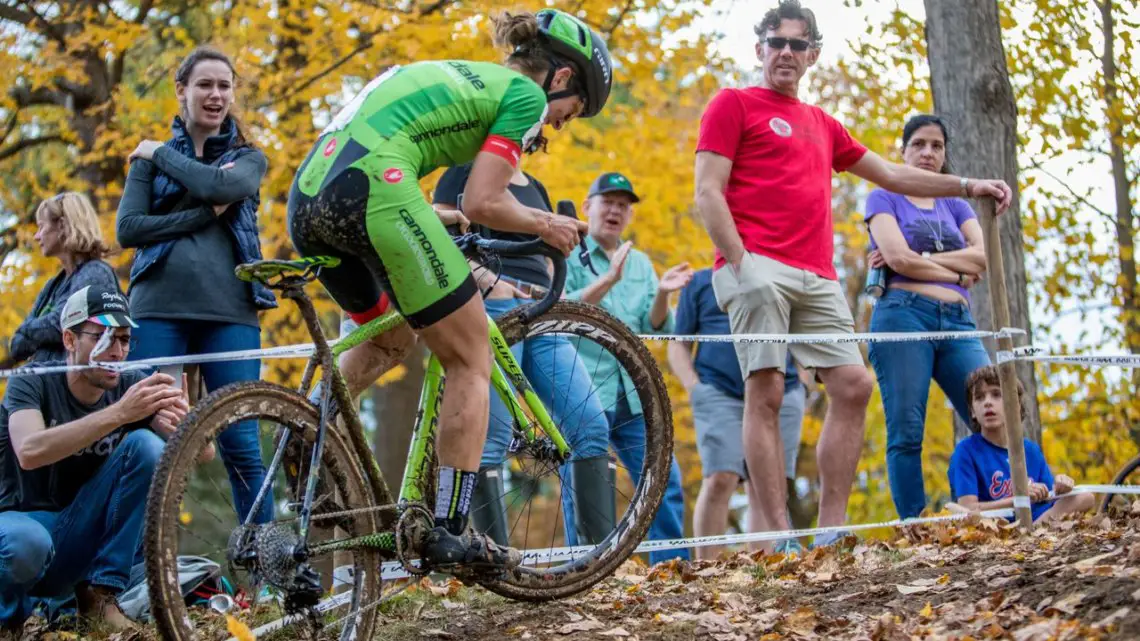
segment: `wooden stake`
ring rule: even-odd
[[[1017,377],[1014,361],[1010,360],[997,366],[1003,399],[1008,452],[1013,481],[1016,518],[1022,528],[1030,532],[1033,526],[1032,513],[1028,503],[1020,501],[1017,497],[1029,497],[1029,486],[1024,446],[1024,436],[1018,392]],[[995,201],[991,198],[981,198],[980,204],[990,289],[995,332],[1010,326],[1010,318],[998,222],[995,212]],[[997,339],[997,351],[1011,353],[1014,348],[1012,337],[1006,336]]]

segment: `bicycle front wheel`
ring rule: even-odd
[[[290,616],[296,609],[288,589],[299,569],[292,552],[299,546],[298,519],[319,421],[318,409],[295,391],[265,382],[241,382],[221,388],[196,405],[166,447],[157,468],[147,501],[145,553],[152,616],[163,639],[172,641],[213,638],[226,622],[203,603],[190,607],[179,576],[178,554],[207,557],[222,565],[229,584],[240,587],[251,605],[235,614],[253,629],[265,625],[274,630],[258,638],[311,638],[320,630],[321,638],[370,639],[382,586],[377,551],[366,547],[312,554],[307,563],[314,572],[312,593],[321,598],[320,605],[306,609],[306,615]],[[326,428],[307,544],[311,546],[330,541],[376,533],[380,515],[358,457],[339,429]],[[259,448],[266,470],[264,482],[249,485],[271,502],[276,520],[246,527],[238,522],[228,485],[246,482],[236,464],[225,470],[221,461],[200,462],[203,452],[228,428],[250,429],[256,424]],[[288,439],[275,467],[272,462],[282,437]]]
[[[492,413],[489,441],[493,443],[506,430],[510,435],[496,498],[482,488],[477,493],[482,500],[473,502],[476,525],[526,552],[523,565],[500,579],[483,583],[487,589],[514,599],[538,601],[565,597],[585,590],[610,575],[641,543],[662,501],[672,464],[672,413],[664,382],[654,359],[644,344],[626,325],[599,307],[572,301],[560,301],[541,317],[525,323],[518,308],[499,319],[497,324],[531,384],[573,452],[571,461],[561,464],[551,458],[552,444],[546,436],[529,437],[519,432],[516,420]]]

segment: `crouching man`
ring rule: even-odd
[[[10,379],[0,412],[0,627],[17,630],[30,615],[34,597],[65,597],[75,593],[80,616],[120,631],[132,625],[117,606],[116,595],[126,586],[142,533],[147,492],[164,443],[189,409],[184,394],[165,373],[145,377],[137,371],[114,372],[102,368],[43,375],[28,375]],[[125,361],[133,341],[127,301],[122,294],[89,286],[70,295],[61,313],[62,336],[68,365]]]

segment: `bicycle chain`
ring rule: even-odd
[[[326,513],[314,514],[310,516],[310,521],[313,522],[334,519],[369,512],[376,512],[388,510],[395,512],[399,510],[398,504],[386,504],[386,505],[357,508]],[[299,516],[291,519],[277,521],[284,522],[299,520]]]

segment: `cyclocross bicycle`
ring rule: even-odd
[[[145,549],[152,614],[163,637],[170,641],[209,638],[219,630],[218,616],[207,608],[188,606],[178,577],[178,554],[224,558],[248,624],[254,627],[271,619],[284,628],[267,638],[371,639],[379,604],[408,582],[384,576],[395,568],[414,576],[432,571],[420,564],[416,550],[433,523],[436,425],[446,378],[437,358],[429,357],[399,497],[393,500],[372,451],[364,424],[334,362],[346,350],[405,322],[394,311],[364,325],[329,347],[313,303],[303,290],[325,266],[336,266],[336,258],[317,257],[292,261],[265,260],[237,267],[239,278],[267,283],[296,304],[315,347],[296,390],[263,381],[236,383],[217,390],[195,406],[165,448],[148,497]],[[495,361],[491,384],[513,418],[506,470],[510,488],[502,499],[512,545],[526,551],[521,567],[498,575],[465,577],[499,594],[522,600],[548,600],[579,593],[611,574],[634,550],[645,534],[663,495],[672,454],[672,413],[663,379],[649,350],[624,324],[598,307],[560,299],[567,272],[563,256],[540,241],[508,242],[468,234],[455,240],[467,257],[484,265],[505,256],[546,255],[554,262],[553,285],[543,298],[489,322],[490,345]],[[642,464],[611,481],[618,515],[613,530],[596,544],[566,548],[560,527],[562,494],[567,485],[560,470],[574,455],[576,425],[558,424],[523,372],[510,347],[543,336],[556,336],[581,348],[583,340],[616,361],[631,380],[645,420]],[[258,422],[267,473],[248,514],[257,514],[262,501],[272,501],[277,518],[270,523],[236,522],[230,496],[215,479],[225,475],[219,462],[199,463],[202,452],[227,427],[250,419]],[[321,367],[319,404],[306,397]],[[230,472],[231,485],[245,481]],[[383,431],[404,426],[378,425]]]

